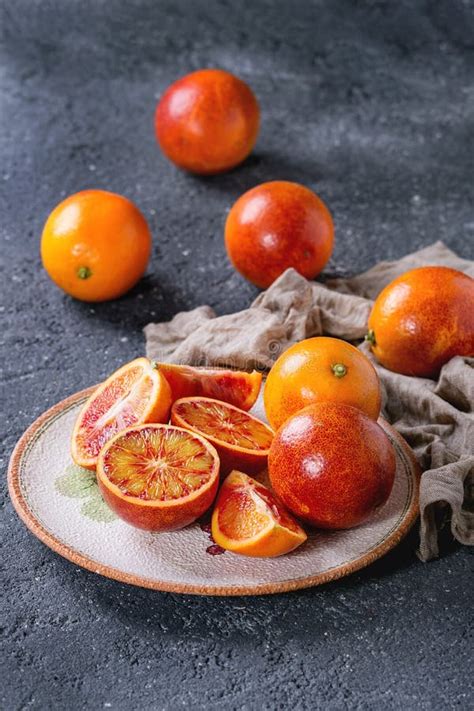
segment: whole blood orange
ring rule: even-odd
[[[275,430],[291,415],[307,405],[317,402],[340,402],[357,407],[376,421],[379,415],[381,404],[381,389],[376,371],[366,356],[353,346],[342,340],[328,337],[314,337],[299,342],[289,348],[277,359],[267,378],[264,391],[264,401],[267,418]]]
[[[396,463],[393,448],[386,434],[378,424],[358,409],[339,403],[326,402],[308,406],[291,417],[277,432],[271,447],[268,462],[270,481],[275,492],[292,513],[317,527],[331,529],[346,529],[360,524],[388,499],[393,485]]]
[[[68,197],[53,210],[46,221],[41,238],[41,256],[44,267],[52,280],[69,295],[85,301],[95,302],[113,299],[123,294],[136,284],[145,271],[151,252],[151,235],[145,219],[136,206],[129,200],[119,195],[101,190],[87,190]]]
[[[167,422],[171,403],[171,391],[166,379],[146,358],[138,358],[122,367],[114,373],[94,391],[84,404],[77,418],[73,432],[71,447],[73,460],[80,466],[90,469],[95,469],[99,452],[106,442],[117,433],[130,426],[147,422]]]
[[[166,378],[171,388],[173,401],[183,397],[196,396],[203,396],[228,402],[243,410],[247,411],[254,405],[260,390],[262,378],[262,374],[256,371],[252,373],[215,368],[196,367],[185,365],[178,365],[166,363],[158,363],[159,370]]]
[[[434,377],[448,360],[457,355],[474,356],[474,281],[471,277],[451,268],[434,266],[419,268],[409,271],[397,278],[384,288],[377,298],[369,318],[367,339],[377,360],[388,369],[404,374],[425,377]]]
[[[244,82],[229,72],[217,69],[204,69],[189,74],[172,84],[165,92],[158,103],[155,116],[156,137],[164,154],[179,167],[198,174],[214,174],[233,168],[244,160],[252,150],[258,134],[260,115],[258,103],[250,87]]]
[[[287,511],[270,489],[239,471],[232,471],[221,485],[212,516],[212,536],[215,542],[224,549],[243,555],[258,557],[275,557],[289,552],[304,542],[307,538],[306,533]]]
[[[173,403],[171,411],[171,422],[176,425],[190,430],[203,436],[213,444],[217,450],[221,461],[221,470],[226,473],[235,468],[251,473],[257,473],[266,467],[269,448],[273,438],[273,431],[265,424],[248,413],[237,408],[227,403],[204,397],[191,397],[180,399]]]
[[[193,522],[211,506],[218,488],[219,474],[219,459],[214,447],[203,438],[190,432],[167,425],[147,424],[129,428],[119,433],[107,443],[100,453],[97,465],[97,481],[105,501],[122,519],[133,526],[151,531],[163,532],[177,530]]]
[[[314,192],[300,184],[284,181],[276,181],[261,184],[242,195],[230,210],[225,227],[225,242],[228,255],[235,268],[246,278],[259,287],[266,288],[288,268],[292,267],[310,280],[320,273],[331,256],[334,237],[334,228],[331,215],[325,204]]]

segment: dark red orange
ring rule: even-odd
[[[172,84],[165,92],[158,103],[155,116],[155,127],[157,139],[164,154],[179,167],[198,174],[213,174],[229,170],[243,161],[250,154],[258,135],[260,116],[259,106],[254,94],[247,84],[229,72],[217,69],[204,69],[189,74]]]
[[[325,204],[314,192],[302,185],[286,181],[275,181],[259,185],[242,195],[233,206],[227,218],[225,229],[225,241],[228,255],[233,265],[244,277],[261,288],[266,288],[288,268],[292,267],[305,277],[311,279],[320,273],[329,259],[333,248],[334,228],[331,215]]]
[[[325,402],[308,406],[287,420],[275,435],[270,449],[268,461],[269,475],[273,489],[290,511],[303,520],[317,527],[329,529],[343,529],[355,526],[363,522],[381,505],[388,499],[393,485],[396,466],[394,450],[387,435],[379,425],[358,409],[339,403]]]
[[[377,360],[388,369],[404,374],[425,377],[434,377],[445,363],[455,355],[474,356],[474,280],[469,276],[451,268],[433,266],[418,268],[407,272],[390,283],[380,294],[376,300],[369,318],[367,339]]]

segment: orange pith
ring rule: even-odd
[[[95,468],[99,451],[109,439],[122,430],[130,426],[150,421],[159,422],[167,421],[171,402],[171,392],[165,377],[145,358],[138,358],[119,369],[97,388],[84,405],[76,421],[73,433],[71,446],[73,459],[78,465],[91,469]]]
[[[291,551],[305,541],[307,537],[304,531],[299,525],[286,511],[281,503],[268,488],[239,471],[232,471],[222,485],[215,506],[212,519],[212,534],[215,542],[223,548],[243,555],[259,557],[274,557]]]
[[[250,373],[242,371],[234,371],[226,369],[197,367],[164,363],[159,363],[158,367],[167,380],[171,388],[173,400],[191,396],[203,396],[228,402],[246,411],[253,406],[258,396],[262,380],[262,374],[256,371]]]
[[[213,443],[219,454],[223,471],[227,472],[238,467],[246,472],[255,473],[265,468],[269,449],[273,438],[273,431],[267,425],[251,415],[227,403],[204,397],[191,397],[178,400],[173,404],[171,412],[171,422],[176,425],[200,434]]]
[[[117,514],[131,525],[153,531],[169,531],[184,527],[203,514],[212,503],[217,490],[219,474],[219,460],[215,448],[203,438],[186,430],[163,424],[147,424],[127,429],[113,437],[101,451],[97,465],[97,479],[105,500]]]

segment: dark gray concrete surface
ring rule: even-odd
[[[43,410],[70,393],[95,382],[143,350],[142,327],[150,320],[165,320],[177,311],[208,302],[221,313],[244,308],[257,292],[229,267],[223,245],[223,221],[234,199],[246,189],[267,179],[293,179],[311,186],[326,200],[336,217],[336,247],[326,274],[354,273],[384,258],[395,258],[440,238],[464,257],[473,257],[474,228],[473,197],[473,2],[456,0],[426,2],[194,1],[131,1],[0,0],[0,162],[2,467],[21,433]],[[2,480],[1,558],[3,583],[0,705],[2,709],[371,709],[469,709],[469,659],[472,648],[472,558],[445,534],[441,559],[423,566],[415,557],[416,530],[393,552],[365,571],[322,588],[268,598],[202,599],[135,589],[78,569],[39,543],[16,518]],[[129,295],[115,302],[94,306],[76,302],[61,293],[40,269],[39,238],[46,215],[62,197],[89,186],[121,192],[136,201],[149,220],[154,236],[153,258],[147,275]],[[179,76],[206,65],[232,70],[250,83],[262,104],[262,130],[254,155],[234,172],[217,178],[199,179],[179,172],[158,153],[153,131],[154,104],[167,85]]]

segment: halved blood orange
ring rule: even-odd
[[[247,411],[254,405],[260,390],[263,375],[257,371],[250,372],[236,371],[226,369],[197,367],[164,363],[158,363],[159,370],[166,378],[171,388],[173,401],[183,397],[196,396],[203,396],[227,402],[243,410]]]
[[[266,467],[269,449],[274,435],[273,430],[266,424],[244,411],[228,403],[205,397],[191,397],[180,399],[173,403],[171,411],[171,422],[176,425],[200,434],[213,444],[217,450],[221,461],[221,471],[225,473],[237,468],[250,473],[257,473]]]
[[[271,490],[242,472],[232,471],[224,481],[218,495],[212,517],[212,535],[215,542],[224,549],[243,555],[258,557],[275,557],[289,552],[304,542],[307,538],[306,533],[287,511]]]
[[[132,425],[148,422],[167,422],[171,403],[171,390],[165,378],[151,363],[147,358],[142,357],[128,363],[115,372],[93,392],[84,405],[76,421],[72,437],[72,456],[77,465],[94,470],[100,450],[107,441],[118,432]]]
[[[184,527],[193,522],[211,506],[217,491],[219,479],[219,459],[215,448],[201,436],[171,425],[146,424],[128,428],[114,436],[101,450],[97,464],[97,481],[106,502],[123,520],[136,527],[151,531],[173,531]]]

